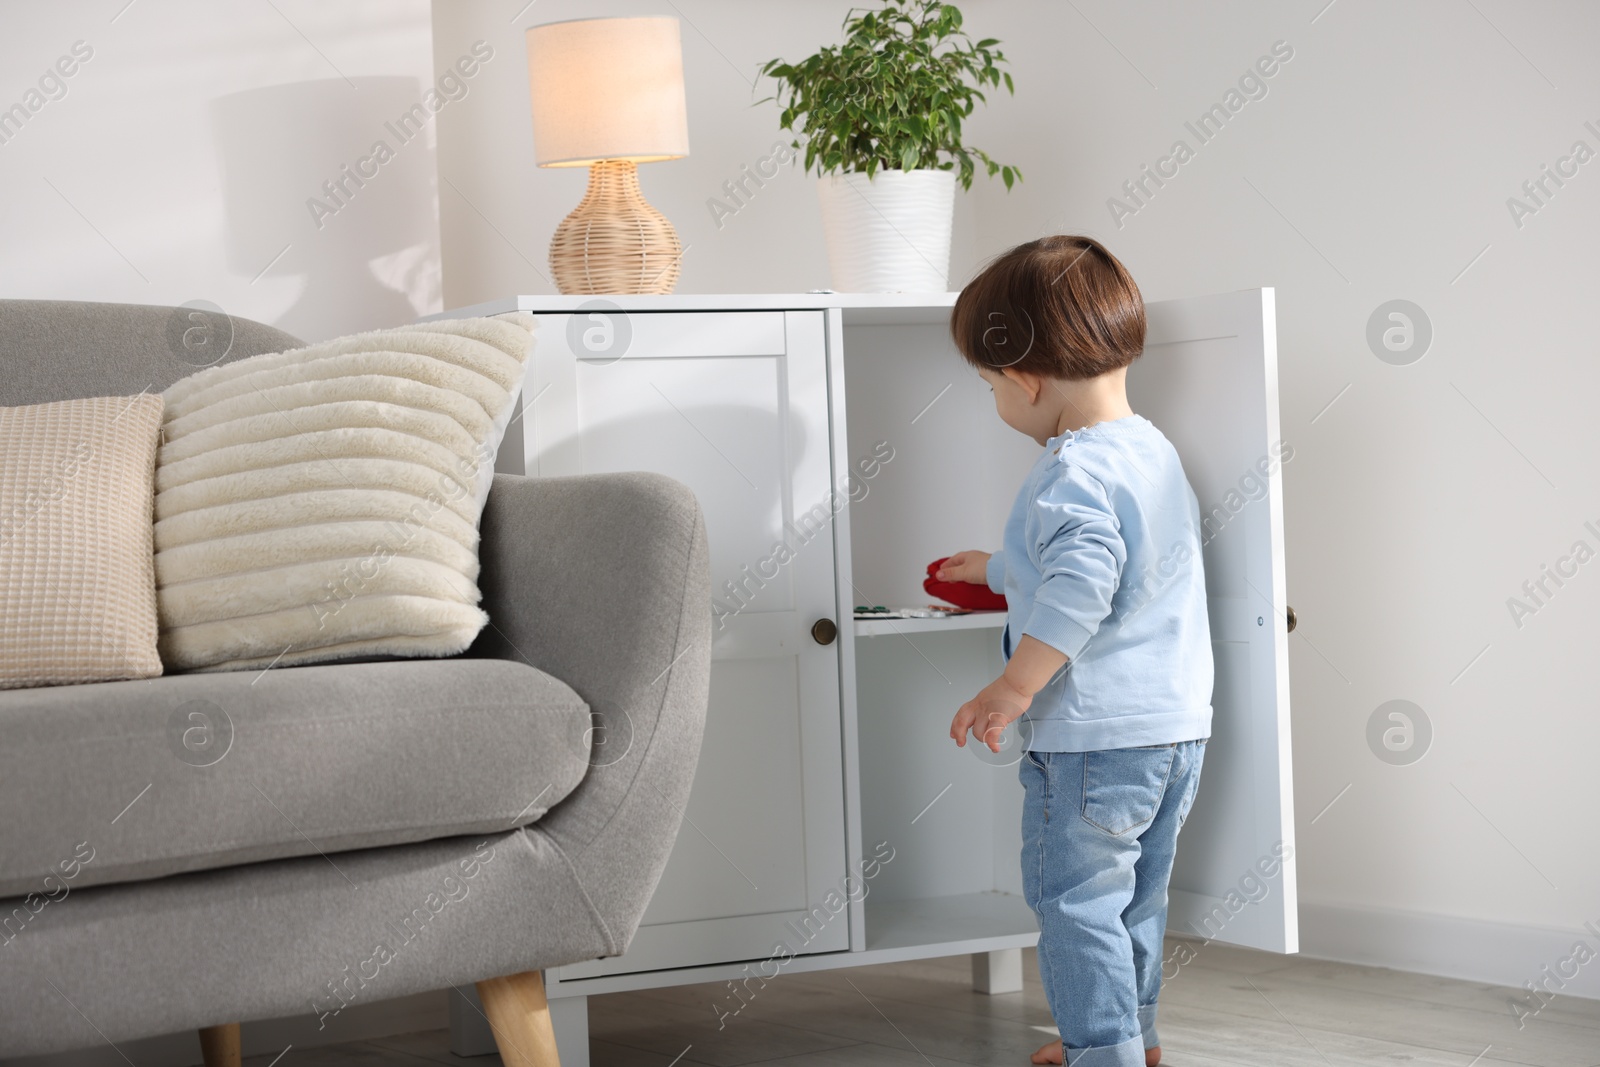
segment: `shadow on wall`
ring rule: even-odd
[[[357,77],[296,82],[230,94],[211,101],[211,115],[221,174],[229,268],[249,278],[294,276],[305,280],[299,299],[272,324],[311,342],[351,331],[404,324],[440,306],[438,215],[431,112],[421,102],[426,88],[418,79],[405,77]]]

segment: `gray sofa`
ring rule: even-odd
[[[491,623],[465,657],[365,662],[252,672],[173,675],[145,681],[0,691],[0,1058],[209,1027],[208,1059],[227,1060],[226,1023],[298,1015],[336,1016],[348,1006],[478,981],[507,1062],[547,1063],[539,969],[621,953],[629,943],[674,843],[698,758],[709,679],[709,586],[704,521],[689,490],[658,475],[633,474],[540,480],[497,474],[482,522],[482,586]],[[254,322],[156,307],[0,300],[0,406],[162,389],[226,348],[226,360],[297,346],[295,338]]]

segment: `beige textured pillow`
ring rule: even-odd
[[[158,394],[132,397],[99,397],[0,409],[0,653],[0,689],[160,676],[151,535],[152,476],[164,402]]]
[[[464,651],[488,619],[478,606],[478,523],[493,471],[494,455],[510,417],[532,341],[533,317],[515,314],[492,319],[460,319],[373,332],[207,368],[168,388],[164,438],[157,463],[154,529],[162,657],[169,666],[191,669],[249,669],[374,655],[441,656]]]

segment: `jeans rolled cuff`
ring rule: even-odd
[[[1065,1050],[1065,1063],[1070,1067],[1144,1067],[1144,1038],[1135,1037],[1114,1046],[1099,1046]]]
[[[1157,1010],[1157,1005],[1153,1003],[1146,1005],[1140,1005],[1137,1011],[1137,1018],[1143,1033],[1143,1045],[1146,1050],[1161,1045],[1155,1023]]]

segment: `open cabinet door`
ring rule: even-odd
[[[1128,390],[1133,409],[1150,419],[1173,442],[1198,499],[1215,666],[1214,719],[1197,799],[1182,832],[1170,890],[1169,931],[1277,952],[1298,952],[1287,649],[1287,611],[1280,467],[1294,452],[1280,437],[1273,289],[1150,303],[1145,351],[1130,369]]]

